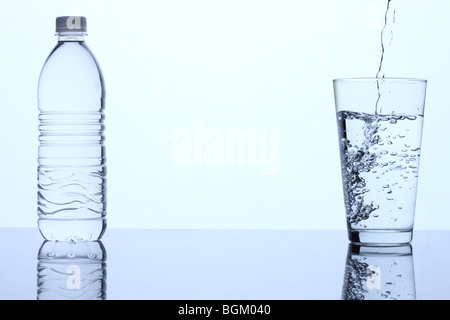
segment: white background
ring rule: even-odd
[[[98,59],[106,81],[106,140],[108,163],[108,227],[155,228],[335,229],[346,229],[341,182],[332,83],[333,78],[375,76],[381,54],[380,37],[387,0],[317,0],[174,0],[164,1],[134,0],[120,1],[0,0],[0,169],[0,227],[35,227],[37,219],[36,206],[36,177],[38,137],[37,82],[42,65],[57,40],[54,36],[55,17],[62,15],[85,15],[88,23],[87,43]],[[386,59],[386,76],[423,78],[429,81],[427,96],[415,229],[450,229],[450,184],[448,136],[450,72],[450,2],[446,0],[396,0],[397,13],[393,41]],[[195,123],[201,123],[204,129],[223,133],[230,129],[276,130],[279,134],[278,171],[273,175],[261,175],[261,164],[176,164],[172,158],[175,142],[171,140],[173,133],[182,130],[193,132]]]

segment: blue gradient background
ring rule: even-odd
[[[0,227],[36,227],[36,176],[38,135],[37,82],[42,65],[57,40],[53,35],[56,15],[83,15],[87,17],[89,35],[86,41],[102,67],[106,83],[106,140],[108,163],[108,224],[113,228],[346,229],[340,172],[332,83],[333,78],[375,76],[381,54],[380,38],[386,0],[322,0],[316,1],[276,0],[110,1],[50,1],[0,0],[0,30],[2,42],[0,53],[0,89],[1,105],[0,128]],[[450,151],[448,145],[450,46],[450,3],[446,0],[396,0],[397,10],[393,41],[385,61],[386,76],[423,78],[429,81],[426,108],[415,229],[450,229],[450,173],[447,167]],[[170,138],[178,129],[193,132],[196,121],[211,132],[224,132],[230,129],[279,130],[278,172],[273,175],[261,175],[260,164],[175,164],[171,156],[175,143]]]

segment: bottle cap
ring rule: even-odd
[[[62,16],[56,18],[56,31],[57,33],[64,32],[87,32],[87,22],[86,17],[80,16]]]

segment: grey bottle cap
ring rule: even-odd
[[[80,16],[62,16],[56,18],[56,31],[57,33],[64,32],[87,32],[87,22],[86,17]]]

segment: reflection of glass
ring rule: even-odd
[[[408,244],[396,246],[365,246],[350,244],[348,248],[342,295],[342,300],[415,300],[416,298],[412,246]]]
[[[106,299],[106,251],[103,245],[100,241],[86,242],[73,242],[45,241],[39,250],[38,257],[37,299],[41,300],[102,300]]]
[[[365,79],[340,79],[334,81],[335,96],[344,196],[350,241],[359,243],[390,244],[408,243],[412,240],[418,176],[426,86],[426,80],[410,79],[384,79],[367,78]]]

